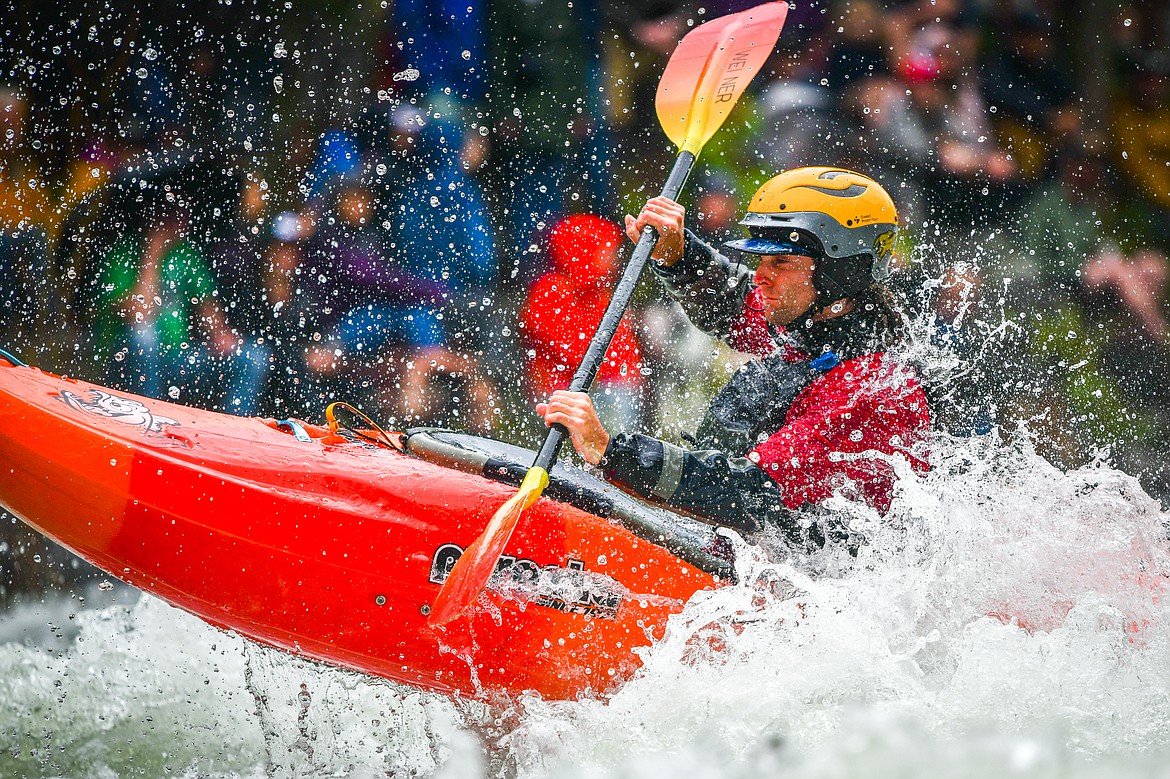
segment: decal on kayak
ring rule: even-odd
[[[177,420],[153,414],[146,405],[134,399],[121,397],[99,389],[90,389],[88,399],[67,390],[61,390],[57,398],[73,409],[126,424],[141,427],[146,434],[157,434],[162,432],[164,426],[180,426]]]
[[[622,595],[605,587],[605,582],[613,582],[607,577],[585,571],[583,560],[569,559],[565,566],[551,565],[541,566],[533,560],[503,554],[497,564],[493,579],[503,577],[518,588],[532,603],[559,611],[615,620],[622,603]],[[448,543],[438,547],[433,555],[429,581],[435,584],[442,584],[465,549],[456,544]]]

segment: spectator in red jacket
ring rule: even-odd
[[[660,238],[652,256],[657,275],[697,326],[753,357],[713,399],[690,450],[648,436],[623,432],[612,436],[599,421],[586,394],[557,392],[537,408],[547,423],[565,424],[578,451],[612,480],[641,495],[739,529],[756,530],[772,524],[784,529],[795,544],[814,546],[824,544],[824,529],[819,522],[802,521],[793,511],[840,494],[863,500],[884,513],[890,506],[895,476],[890,459],[903,456],[919,472],[928,468],[922,447],[931,424],[926,398],[911,367],[899,364],[886,351],[901,338],[901,321],[883,284],[897,227],[896,209],[888,194],[872,178],[836,168],[800,168],[774,177],[757,192],[742,223],[751,236],[726,245],[760,260],[755,273],[729,260],[684,229],[684,208],[667,198],[653,198],[637,218],[626,217],[626,231],[633,240],[649,224]]]
[[[567,388],[608,305],[623,233],[617,225],[598,216],[578,214],[564,218],[552,230],[548,243],[550,270],[533,283],[519,319],[527,356],[525,372],[529,392],[534,400],[547,398],[555,391]],[[632,428],[640,424],[642,412],[641,348],[634,330],[627,319],[623,319],[596,379],[595,401],[600,417],[613,427]]]

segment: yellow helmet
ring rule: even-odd
[[[757,191],[741,224],[748,228],[751,237],[726,243],[728,247],[755,254],[806,254],[818,258],[814,283],[825,302],[854,296],[872,280],[884,280],[889,274],[889,260],[898,228],[896,208],[888,193],[872,178],[846,169],[829,167],[804,167],[782,173],[769,180]]]

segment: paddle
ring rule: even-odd
[[[771,2],[709,21],[686,35],[671,56],[662,75],[656,95],[656,112],[665,134],[680,150],[661,193],[664,197],[677,199],[701,149],[719,128],[754,75],[763,66],[777,40],[788,10],[788,2]],[[427,621],[438,626],[457,618],[476,599],[488,583],[523,511],[537,501],[548,484],[548,475],[568,432],[562,425],[553,425],[517,493],[494,514],[483,534],[463,552],[440,589]],[[570,387],[571,391],[588,391],[603,361],[641,273],[657,240],[653,228],[644,229]]]

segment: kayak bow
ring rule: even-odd
[[[516,530],[491,586],[464,620],[441,629],[426,625],[432,601],[454,563],[515,487],[485,478],[481,471],[524,472],[501,443],[493,454],[475,451],[475,437],[424,433],[411,448],[429,460],[330,433],[326,428],[219,414],[123,393],[31,368],[0,363],[0,504],[31,526],[116,577],[224,629],[298,655],[419,687],[475,697],[532,690],[551,699],[603,694],[630,677],[640,665],[635,651],[662,636],[666,620],[694,593],[721,581],[626,527],[690,552],[690,559],[715,571],[721,563],[700,549],[709,531],[660,510],[645,508],[600,482],[589,485],[559,465],[548,493],[527,510],[537,519]]]

